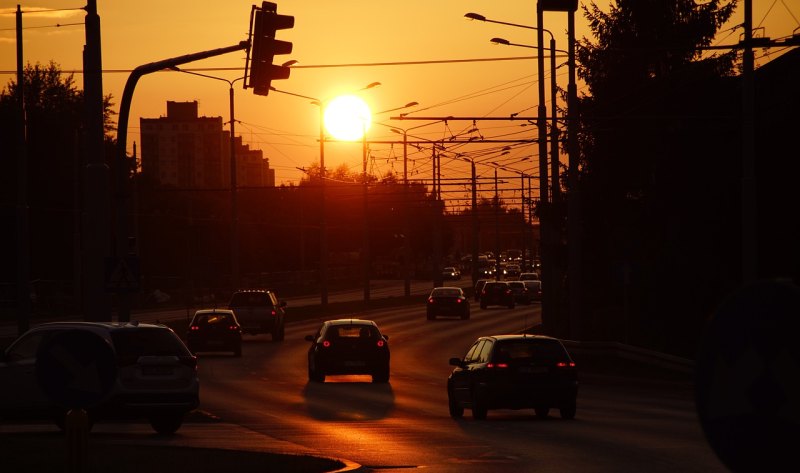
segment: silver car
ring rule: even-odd
[[[168,327],[156,324],[96,322],[54,322],[37,326],[18,337],[0,356],[0,417],[50,418],[63,428],[66,411],[72,408],[83,408],[88,412],[90,423],[102,418],[131,417],[147,418],[156,432],[169,435],[179,429],[186,413],[199,407],[199,380],[197,372],[197,360],[178,336]]]

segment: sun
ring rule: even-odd
[[[325,109],[324,116],[324,123],[327,130],[333,137],[340,140],[351,141],[361,139],[364,133],[369,129],[371,121],[371,114],[368,106],[361,98],[351,95],[345,95],[337,97],[330,101]]]

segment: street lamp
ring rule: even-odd
[[[239,252],[240,254],[239,239],[238,205],[237,196],[237,177],[235,143],[234,139],[235,133],[234,88],[234,83],[246,77],[241,77],[231,80],[215,76],[180,69],[176,66],[171,66],[170,69],[178,72],[225,82],[229,84],[229,89],[230,137],[229,141],[230,147],[230,178],[231,232],[230,253],[231,261],[231,281],[232,289],[235,290],[239,285],[240,279]],[[297,61],[290,61],[286,64],[290,65]]]

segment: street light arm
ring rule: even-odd
[[[467,19],[482,21],[492,23],[499,24],[521,28],[536,30],[540,29],[550,35],[551,39],[554,38],[553,33],[547,29],[526,25],[512,23],[494,20],[488,19],[484,16],[477,13],[470,12],[464,15]]]

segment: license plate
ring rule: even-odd
[[[363,361],[345,361],[343,366],[352,367],[360,367],[365,366],[365,362]]]
[[[142,372],[144,375],[155,376],[168,376],[173,374],[173,367],[153,366],[146,366],[142,368]]]
[[[546,373],[547,371],[547,367],[533,367],[527,366],[529,367],[520,367],[519,370],[520,373],[528,373],[537,374]]]

